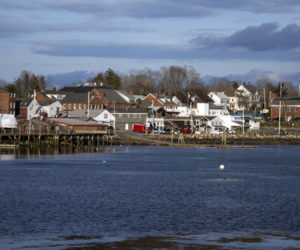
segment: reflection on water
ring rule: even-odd
[[[8,148],[0,148],[0,160],[9,161],[7,160],[24,159],[30,159],[39,158],[40,156],[47,155],[61,155],[66,154],[89,153],[107,153],[105,152],[111,153],[122,152],[126,150],[126,147],[106,147],[102,146],[98,147],[83,147],[79,148],[65,147],[51,147],[53,146],[46,147],[42,147],[22,146],[24,147]]]
[[[14,249],[51,249],[55,248],[64,249],[145,249],[300,249],[300,237],[290,234],[263,232],[245,232],[232,232],[228,233],[220,232],[211,232],[194,234],[168,235],[133,237],[94,236],[82,235],[74,235],[40,238],[38,237],[30,239],[13,241],[3,238],[0,242],[1,246],[8,246]]]

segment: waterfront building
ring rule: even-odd
[[[281,112],[281,119],[285,121],[289,121],[293,120],[298,119],[300,118],[300,97],[296,96],[298,97],[290,97],[278,99],[273,99],[270,105],[270,117],[272,120],[280,118],[279,117],[279,109]]]
[[[0,113],[3,114],[16,114],[16,95],[15,93],[7,92],[6,90],[0,89]]]

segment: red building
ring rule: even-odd
[[[68,115],[70,111],[81,109],[85,110],[90,109],[116,108],[122,108],[127,109],[131,108],[136,107],[135,101],[127,93],[120,91],[105,87],[65,87],[58,92],[62,93],[66,96],[61,102],[63,109],[63,114]]]
[[[290,98],[285,98],[273,100],[270,106],[270,115],[272,120],[274,119],[278,119],[279,117],[279,110],[281,110],[281,119],[287,121],[298,118],[299,120],[300,116],[300,97],[288,97]]]
[[[10,93],[4,90],[1,90],[0,88],[0,113],[3,114],[14,114],[15,116],[16,110],[16,94],[14,93]]]

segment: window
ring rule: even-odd
[[[73,107],[73,109],[76,109],[76,104],[74,104]]]
[[[84,109],[87,109],[87,105],[85,103],[84,105]]]
[[[80,105],[79,103],[79,109],[83,108],[82,107],[81,103]]]
[[[297,112],[297,108],[295,106],[294,111]]]
[[[68,104],[68,109],[71,109],[72,105],[70,104]]]
[[[66,109],[66,104],[63,104],[63,109]]]

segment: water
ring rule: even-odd
[[[130,147],[114,148],[114,152],[56,155],[11,155],[0,162],[0,243],[3,249],[17,248],[63,248],[93,244],[102,244],[106,246],[130,239],[142,239],[147,236],[169,237],[168,242],[179,244],[211,244],[245,248],[280,247],[300,247],[300,160],[299,147],[279,147],[271,146],[248,149],[186,148],[154,147]],[[150,241],[164,242],[166,239],[155,239]],[[224,170],[219,169],[221,164],[225,166]]]

